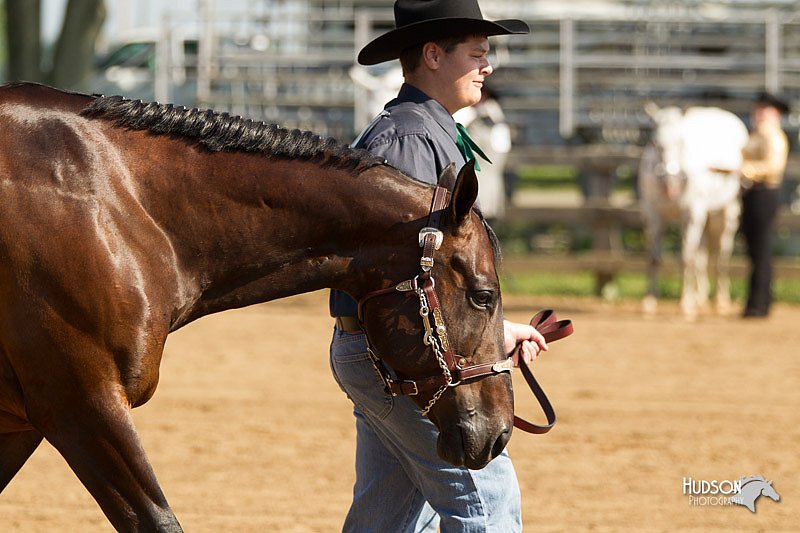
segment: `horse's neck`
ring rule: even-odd
[[[431,196],[424,186],[402,177],[387,167],[373,167],[358,175],[309,162],[289,161],[271,161],[251,156],[233,156],[237,161],[229,161],[223,156],[217,159],[221,164],[208,166],[212,175],[196,174],[192,197],[182,200],[209,210],[204,214],[195,208],[191,227],[176,227],[172,245],[180,251],[179,257],[188,258],[187,270],[192,279],[203,280],[198,299],[180,321],[184,323],[207,314],[328,287],[343,289],[354,295],[377,288],[382,280],[379,270],[394,246],[413,251],[419,222],[424,216]]]
[[[763,487],[763,483],[757,481],[755,482],[751,482],[744,484],[741,488],[740,494],[742,494],[752,499],[756,499],[762,493]]]

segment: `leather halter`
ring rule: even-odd
[[[386,390],[394,396],[405,395],[411,396],[434,390],[433,396],[422,412],[426,415],[448,387],[454,387],[466,380],[478,379],[512,371],[514,366],[511,357],[501,361],[472,365],[468,365],[466,357],[454,353],[448,339],[440,304],[431,270],[434,264],[434,253],[441,245],[443,238],[440,228],[441,218],[448,205],[455,174],[445,172],[435,190],[429,214],[428,223],[419,233],[419,245],[423,249],[420,261],[421,273],[394,286],[370,292],[358,301],[358,320],[366,335],[363,310],[366,302],[376,297],[392,294],[417,295],[420,301],[420,315],[424,326],[423,343],[432,348],[442,373],[415,380],[395,380],[373,348],[367,334],[366,339],[371,362],[384,383]],[[547,418],[548,425],[540,426],[514,416],[514,424],[518,429],[531,433],[545,433],[552,428],[556,420],[555,413],[544,392],[536,381],[529,367],[520,355],[519,365],[527,382],[540,404]],[[547,343],[563,338],[574,332],[570,320],[556,321],[554,311],[548,310],[538,313],[530,323],[543,334]]]
[[[416,294],[420,301],[420,315],[424,326],[423,343],[433,349],[442,373],[416,380],[394,380],[386,367],[374,351],[367,334],[367,343],[372,363],[391,395],[414,395],[436,389],[428,405],[423,410],[423,414],[427,414],[431,408],[448,387],[458,385],[462,380],[491,375],[511,369],[492,370],[493,363],[480,365],[466,366],[467,358],[453,353],[448,339],[438,296],[435,290],[435,281],[431,271],[434,264],[434,256],[443,241],[443,234],[440,228],[442,217],[448,205],[454,183],[454,172],[444,172],[434,192],[427,225],[419,233],[419,244],[422,249],[420,264],[421,272],[415,277],[388,288],[373,291],[365,295],[358,303],[358,318],[364,332],[363,307],[367,301],[376,297],[395,293],[402,293],[408,296]]]

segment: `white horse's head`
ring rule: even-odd
[[[780,496],[777,492],[772,485],[772,481],[766,481],[762,486],[761,490],[761,494],[770,498],[775,501],[780,501]]]
[[[658,162],[653,170],[667,198],[674,201],[682,194],[686,180],[683,162],[684,145],[683,124],[684,113],[679,107],[671,106],[662,108],[651,102],[645,106],[645,110],[655,123],[652,139],[658,158]]]

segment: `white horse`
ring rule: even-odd
[[[656,311],[657,279],[661,258],[661,240],[668,222],[679,222],[682,236],[682,277],[681,308],[685,318],[694,319],[700,309],[708,304],[710,285],[708,271],[710,253],[716,281],[716,304],[718,313],[725,314],[730,311],[730,295],[728,265],[733,248],[740,212],[739,193],[742,150],[748,140],[748,132],[743,122],[733,113],[714,107],[690,107],[684,111],[676,107],[659,108],[650,103],[645,109],[655,122],[653,141],[644,149],[639,170],[640,202],[649,250],[648,289],[642,306],[647,313]]]

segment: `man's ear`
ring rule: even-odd
[[[437,70],[440,65],[440,61],[442,50],[435,42],[428,42],[423,45],[422,52],[422,62],[431,70]]]
[[[464,223],[467,219],[478,195],[478,180],[475,171],[474,165],[475,161],[472,159],[460,169],[447,209],[447,215],[446,224],[451,227],[455,228]]]

